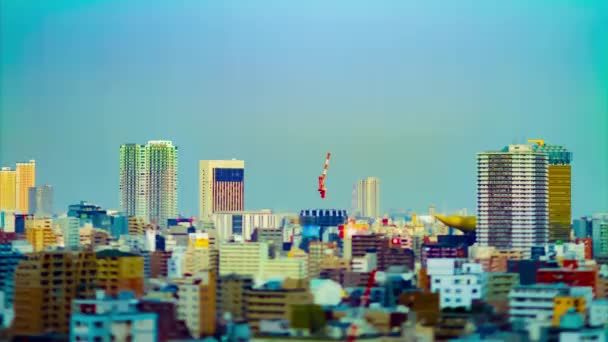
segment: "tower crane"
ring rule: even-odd
[[[321,176],[318,177],[318,189],[321,198],[325,198],[326,192],[325,181],[329,164],[330,156],[331,158],[331,153],[328,152],[327,155],[324,166]]]
[[[367,285],[364,292],[363,296],[361,297],[360,304],[356,311],[354,319],[351,323],[349,332],[347,338],[347,342],[355,342],[358,334],[357,333],[358,325],[363,323],[365,309],[369,306],[371,293],[371,289],[377,281],[382,282],[385,275],[383,272],[379,272],[376,268],[370,274]]]

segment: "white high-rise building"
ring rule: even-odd
[[[149,141],[145,146],[134,144],[122,145],[120,157],[120,190],[121,208],[128,215],[142,218],[163,228],[167,226],[167,219],[176,217],[178,212],[177,206],[178,200],[177,190],[178,186],[178,148],[169,141]]]
[[[379,195],[380,197],[379,180],[375,177],[367,177],[369,178],[359,180],[357,184],[357,211],[359,215],[365,217],[376,218],[380,216]]]
[[[199,164],[199,215],[201,220],[209,219],[213,213],[220,211],[244,211],[244,173],[245,163],[241,160],[201,160]]]
[[[29,213],[33,215],[44,217],[48,217],[52,216],[54,211],[53,206],[53,187],[50,185],[42,185],[37,187],[31,187],[29,190],[29,194],[28,198],[29,202]]]
[[[147,219],[145,190],[146,182],[146,169],[145,146],[138,144],[125,144],[120,147],[120,206],[122,211],[128,216],[132,216]]]
[[[499,151],[477,153],[477,186],[478,202],[477,241],[482,246],[491,246],[500,249],[509,249],[520,250],[526,255],[530,255],[530,248],[535,245],[548,243],[548,158],[546,154],[535,152],[531,145],[510,145]]]

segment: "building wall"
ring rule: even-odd
[[[548,158],[546,154],[534,152],[529,145],[512,145],[500,152],[486,152],[477,154],[477,164],[478,174],[477,183],[478,203],[477,242],[482,246],[493,246],[499,249],[511,249],[520,250],[528,254],[532,246],[546,243],[548,239]]]
[[[299,290],[250,290],[246,292],[247,319],[253,332],[255,333],[259,332],[260,320],[289,320],[290,316],[290,305],[307,304],[313,304],[313,297],[307,290],[301,289]]]
[[[245,163],[241,160],[201,160],[199,163],[199,219],[209,219],[211,215],[217,211],[240,211],[244,210],[244,173]]]
[[[490,272],[482,274],[482,282],[483,286],[482,291],[484,301],[500,301],[508,299],[509,293],[513,287],[519,285],[519,274],[515,273],[503,273]]]
[[[573,309],[584,316],[586,315],[586,306],[585,297],[559,296],[554,298],[553,326],[557,327],[560,326],[560,321],[561,317],[567,313],[571,309]]]
[[[16,208],[19,212],[24,213],[29,213],[29,188],[36,186],[36,168],[34,159],[27,162],[16,163]]]
[[[561,241],[565,242],[570,240],[571,220],[571,165],[549,165],[548,170],[548,186],[549,192],[548,203],[549,225],[549,242]]]
[[[4,210],[13,211],[17,209],[16,200],[16,171],[9,169],[11,168],[4,167],[0,169],[0,210]]]
[[[257,276],[261,274],[263,269],[263,265],[268,258],[268,245],[265,243],[222,243],[220,247],[219,257],[220,261],[219,271],[221,276],[231,274]]]
[[[50,246],[57,244],[57,240],[52,228],[52,220],[44,218],[33,218],[25,221],[25,227],[26,239],[33,247],[35,252],[41,251]]]
[[[263,264],[263,279],[270,279],[278,277],[282,277],[294,279],[304,279],[308,278],[308,270],[307,259],[297,258],[293,258],[279,257],[281,258],[266,260]]]
[[[178,319],[184,320],[194,338],[211,335],[215,332],[216,306],[216,278],[214,272],[209,272],[196,277],[179,279],[174,281],[178,287]]]
[[[229,275],[220,278],[220,291],[218,291],[218,296],[221,296],[219,301],[221,310],[224,313],[230,313],[234,321],[241,321],[246,320],[247,316],[246,297],[246,292],[251,289],[254,280],[250,277],[246,277],[234,275]]]
[[[146,145],[146,209],[148,216],[148,221],[161,227],[166,229],[168,219],[177,217],[178,211],[178,148],[169,141],[149,141]]]
[[[121,291],[133,291],[138,298],[144,295],[144,258],[138,255],[118,256],[101,256],[99,253],[97,259],[98,276],[97,281],[100,288],[105,290],[107,294],[115,296]]]
[[[373,218],[377,218],[381,216],[380,210],[379,197],[380,199],[379,180],[375,177],[369,177],[365,179],[359,180],[357,184],[357,211],[360,216]]]
[[[146,210],[146,169],[145,146],[137,144],[128,144],[120,146],[120,175],[120,205],[121,209],[127,216],[138,217],[143,219],[148,217]]]

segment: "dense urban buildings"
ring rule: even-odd
[[[357,182],[356,193],[357,212],[360,216],[374,218],[380,217],[380,197],[379,180],[375,177],[367,177],[369,178],[362,179]]]
[[[510,145],[499,151],[477,153],[477,198],[478,208],[477,231],[477,239],[480,245],[496,247],[500,249],[512,249],[521,250],[527,253],[532,246],[546,243],[548,238],[548,158],[546,154],[534,150],[532,145]]]
[[[209,219],[214,212],[223,211],[244,211],[244,178],[245,164],[243,160],[200,160],[199,165],[199,219]]]

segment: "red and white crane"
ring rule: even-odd
[[[352,342],[356,341],[358,325],[363,322],[363,317],[365,309],[369,306],[370,300],[371,290],[374,285],[377,281],[381,282],[384,275],[384,273],[376,271],[378,269],[374,269],[370,274],[367,285],[365,289],[364,293],[360,301],[360,305],[357,309],[354,319],[351,323],[349,332],[347,338],[347,342]],[[377,275],[380,277],[377,280]]]
[[[325,181],[329,164],[329,162],[331,155],[328,151],[324,166],[321,176],[318,177],[318,189],[321,198],[325,198],[326,192]]]

